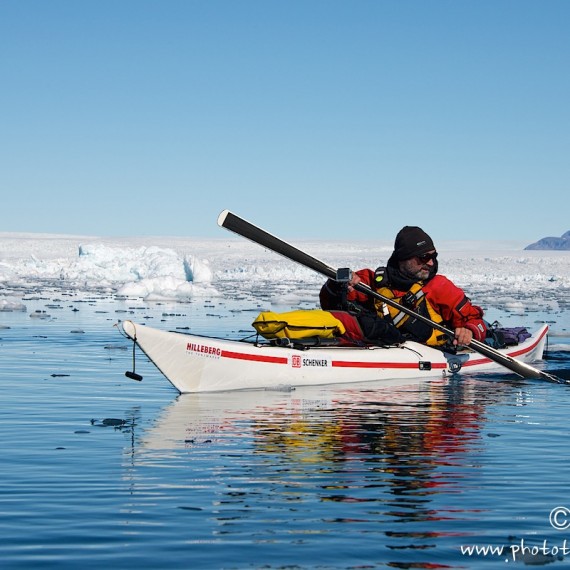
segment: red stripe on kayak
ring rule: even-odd
[[[234,352],[232,351],[222,350],[221,355],[223,357],[242,360],[271,363],[278,364],[288,364],[288,357],[276,357],[243,353]]]
[[[346,361],[332,361],[330,365],[334,367],[353,368],[374,368],[397,369],[419,369],[419,362],[411,363],[380,362]],[[442,369],[447,367],[447,363],[431,363],[431,369]]]

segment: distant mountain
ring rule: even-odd
[[[526,250],[570,250],[570,231],[568,231],[560,237],[547,237],[543,238],[536,242],[531,244],[524,248]]]

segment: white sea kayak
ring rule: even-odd
[[[188,393],[251,389],[272,389],[286,387],[407,379],[436,379],[465,370],[471,372],[482,372],[504,370],[498,363],[477,352],[467,349],[454,354],[409,341],[397,346],[383,347],[376,346],[356,347],[322,346],[307,348],[288,346],[277,346],[267,341],[258,342],[242,341],[161,330],[129,321],[124,321],[118,324],[126,336],[135,342],[157,368],[180,393]],[[542,360],[549,325],[543,325],[529,338],[517,345],[497,351],[525,363]]]

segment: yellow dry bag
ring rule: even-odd
[[[284,338],[293,339],[301,339],[313,337],[326,338],[332,338],[345,334],[345,328],[341,321],[333,316],[330,312],[317,309],[313,310],[300,310],[282,313],[266,312],[261,312],[252,324],[259,334],[265,338],[270,339]]]

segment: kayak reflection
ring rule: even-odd
[[[244,454],[265,464],[285,467],[291,473],[314,472],[315,467],[321,471],[321,490],[332,491],[322,496],[322,500],[355,500],[348,495],[331,492],[351,487],[341,485],[334,474],[343,472],[362,475],[365,484],[379,483],[397,496],[412,490],[428,495],[440,487],[453,487],[461,475],[452,475],[448,468],[463,465],[461,455],[477,449],[485,419],[485,406],[500,399],[510,387],[502,383],[451,378],[439,381],[423,382],[398,381],[389,387],[372,385],[336,387],[303,387],[290,392],[264,391],[181,395],[164,410],[154,426],[143,434],[140,458],[167,458],[184,451],[239,447]],[[330,473],[333,481],[326,481],[325,473]]]
[[[146,496],[153,505],[176,504],[181,512],[192,514],[192,521],[178,519],[193,542],[265,544],[270,558],[297,563],[293,550],[284,550],[283,544],[316,544],[322,534],[360,547],[358,556],[397,565],[412,563],[419,568],[438,557],[436,551],[453,549],[463,526],[485,518],[484,507],[465,498],[480,482],[480,456],[485,447],[484,428],[489,407],[519,389],[507,383],[462,378],[437,381],[397,382],[389,387],[374,384],[299,388],[292,391],[245,391],[182,395],[168,405],[150,427],[137,434],[125,468],[137,506]],[[326,562],[328,553],[319,553]],[[335,562],[331,551],[329,562]]]

